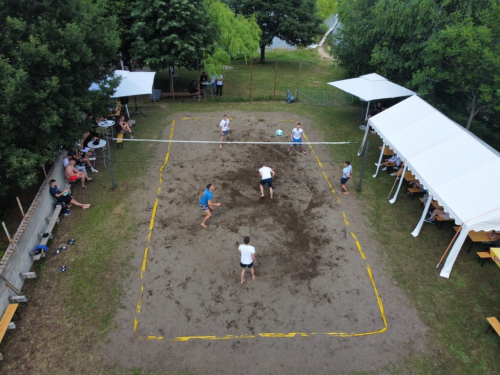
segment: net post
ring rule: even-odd
[[[275,61],[275,70],[274,89],[273,100],[275,100],[276,94],[277,75],[277,58]]]
[[[224,98],[224,102],[226,99],[226,95],[227,87],[226,80],[227,82],[226,69],[226,65],[224,65],[223,68],[223,72],[224,74],[223,79],[222,83],[223,81]],[[224,87],[225,85],[225,89]]]
[[[360,178],[357,190],[358,192],[361,191],[362,182],[364,171],[365,166],[366,162],[368,149],[369,145],[369,141],[367,141],[366,145],[364,158],[363,160],[362,169],[360,174]]]
[[[251,63],[250,80],[250,100],[252,103],[253,99],[252,92],[253,76],[253,60],[251,57]]]
[[[200,81],[200,69],[199,62],[197,59],[198,72],[197,79],[198,83],[197,81],[198,89],[198,100],[200,103],[201,98]]]
[[[300,81],[301,67],[302,63],[300,63],[299,68],[298,80],[297,85],[296,100],[298,101],[299,92],[300,88]]]

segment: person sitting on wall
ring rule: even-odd
[[[134,132],[131,129],[131,127],[129,123],[125,121],[124,115],[123,117],[122,115],[116,123],[115,126],[118,135],[119,134],[123,134],[127,131],[130,135],[131,140],[132,139],[134,138],[133,136]]]
[[[70,215],[69,209],[69,205],[72,204],[84,208],[82,209],[87,209],[92,206],[89,204],[84,204],[80,203],[73,198],[70,194],[69,188],[62,191],[59,190],[56,183],[56,180],[52,179],[50,181],[50,187],[49,191],[52,196],[57,200],[57,202],[63,203],[66,207],[64,215]]]
[[[67,178],[69,182],[74,182],[80,179],[81,180],[82,188],[84,189],[88,189],[85,185],[85,181],[93,181],[93,178],[89,178],[86,174],[82,172],[77,170],[75,167],[76,159],[72,158],[73,159],[69,159],[69,163],[67,167],[65,169],[65,173]]]

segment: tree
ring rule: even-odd
[[[322,20],[326,20],[327,19],[331,16],[337,13],[338,1],[332,0],[317,0],[317,14]]]
[[[438,32],[433,39],[428,42],[424,54],[425,68],[414,75],[414,84],[419,87],[423,95],[432,93],[438,84],[447,95],[462,96],[468,99],[469,116],[466,128],[469,129],[475,116],[480,112],[496,105],[500,105],[500,98],[495,80],[499,78],[500,66],[499,50],[497,38],[494,39],[490,28],[484,25],[475,26],[470,17],[462,22],[451,25]]]
[[[255,54],[259,47],[261,31],[253,15],[247,18],[240,14],[236,16],[228,5],[218,0],[203,0],[208,10],[208,16],[215,32],[214,39],[213,54],[205,54],[202,61],[206,71],[210,74],[220,72],[223,65],[228,65],[231,59],[240,58],[244,58],[245,60]]]
[[[262,35],[260,43],[261,57],[261,63],[265,63],[265,47],[272,44],[273,38],[277,37],[285,41],[290,44],[298,46],[306,46],[314,42],[315,36],[320,32],[319,27],[321,20],[317,15],[316,0],[228,0],[230,7],[234,10],[236,14],[251,15],[255,15],[258,23],[262,31]]]
[[[155,70],[166,70],[169,66],[190,67],[196,67],[204,55],[212,52],[214,31],[206,16],[207,10],[203,0],[136,0],[133,5],[132,15],[135,21],[130,32],[136,37],[132,47],[133,56],[140,62]],[[171,75],[170,86],[173,92],[173,80]]]
[[[114,17],[107,17],[100,1],[95,2],[74,0],[33,2],[28,0],[3,0],[0,6],[0,64],[0,117],[2,125],[2,135],[0,139],[0,192],[5,193],[9,187],[26,187],[36,182],[36,169],[52,159],[53,150],[64,144],[71,145],[83,130],[82,111],[95,107],[95,100],[103,97],[99,94],[89,92],[90,82],[103,80],[107,72],[103,68],[116,54],[119,42],[116,31],[116,21]],[[101,103],[102,110],[107,103]]]

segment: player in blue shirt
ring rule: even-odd
[[[351,166],[349,161],[345,161],[344,164],[343,172],[341,182],[341,186],[343,190],[342,194],[349,194],[349,193],[346,186],[347,181],[352,178],[352,166]]]
[[[207,228],[209,227],[205,224],[208,219],[212,216],[211,212],[213,211],[215,206],[221,206],[221,203],[213,203],[212,200],[212,193],[214,189],[214,185],[210,184],[208,184],[199,202],[199,207],[204,211],[205,215],[205,217],[201,224],[202,228]]]

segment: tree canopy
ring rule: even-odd
[[[314,42],[314,38],[319,32],[319,26],[322,21],[317,14],[317,7],[316,0],[228,0],[230,7],[238,14],[242,14],[248,16],[255,15],[256,20],[262,31],[262,35],[260,43],[261,57],[261,62],[265,63],[265,47],[272,44],[273,38],[277,37],[292,45],[299,46],[306,46]]]
[[[467,128],[471,125],[473,118],[482,111],[498,107],[500,94],[497,90],[500,54],[499,43],[499,21],[498,0],[460,1],[413,0],[404,1],[394,0],[360,0],[356,1],[339,0],[338,12],[341,28],[331,40],[332,53],[336,56],[340,65],[346,69],[351,77],[373,72],[381,74],[393,81],[408,87],[422,94],[425,98],[451,115],[468,116]]]
[[[27,0],[3,0],[0,5],[0,22],[3,26],[0,30],[0,118],[3,129],[0,139],[0,193],[4,193],[9,186],[26,187],[36,182],[36,169],[52,159],[54,150],[62,144],[72,144],[82,129],[82,111],[103,108],[107,102],[95,102],[106,97],[106,93],[89,92],[90,82],[103,80],[107,72],[103,67],[114,58],[119,44],[115,18],[106,16],[102,3],[76,0],[35,2]]]
[[[165,69],[169,66],[196,67],[198,63],[202,64],[209,73],[220,72],[222,65],[229,63],[230,59],[240,57],[247,58],[256,52],[260,38],[260,30],[253,17],[246,18],[241,15],[236,16],[232,10],[225,4],[218,0],[170,0],[166,1],[152,0],[136,0],[133,5],[132,15],[135,20],[131,29],[131,33],[136,40],[132,43],[132,51],[134,58],[154,69]]]

